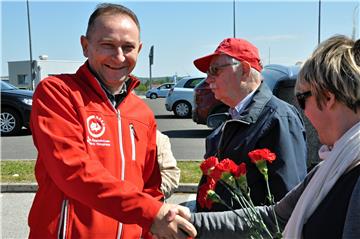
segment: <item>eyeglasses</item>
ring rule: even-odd
[[[229,63],[221,65],[214,66],[210,66],[207,72],[208,75],[211,76],[218,76],[219,72],[220,69],[228,66],[231,66],[241,64],[238,62],[232,62],[234,63]]]
[[[300,93],[296,93],[296,95],[297,101],[299,105],[302,110],[305,110],[305,103],[306,99],[312,95],[311,92],[312,91],[305,91],[307,92]]]

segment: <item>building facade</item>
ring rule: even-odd
[[[55,60],[33,60],[33,73],[31,78],[31,70],[30,61],[28,60],[26,61],[16,61],[8,62],[9,83],[19,88],[26,89],[35,89],[40,80],[48,76],[57,74],[66,73],[75,73],[76,71],[83,63],[82,61],[77,61]]]

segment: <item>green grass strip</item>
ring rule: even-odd
[[[36,182],[34,174],[35,161],[33,160],[25,161],[20,160],[16,161],[0,161],[1,171],[1,177],[0,181],[3,183],[17,183]],[[181,170],[181,174],[180,181],[182,183],[198,183],[200,179],[201,175],[201,171],[199,167],[201,162],[197,161],[180,161],[176,163]]]
[[[35,162],[34,160],[23,161],[19,161],[15,160],[17,161],[2,161],[0,162],[1,168],[1,182],[4,183],[20,183],[31,182],[35,182],[34,170]]]

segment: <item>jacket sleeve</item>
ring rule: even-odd
[[[235,211],[239,214],[237,216],[233,211],[211,212],[196,213],[191,215],[191,222],[195,227],[197,231],[197,238],[215,239],[218,238],[230,238],[235,239],[250,238],[251,226],[246,223],[245,218],[245,214],[243,209],[239,209]],[[262,217],[270,232],[270,233],[274,233],[276,230],[276,224],[271,212],[271,208],[267,206],[260,207],[255,207]],[[265,232],[261,234],[267,239]]]
[[[140,191],[133,183],[126,181],[122,181],[113,176],[98,160],[92,160],[87,152],[84,136],[84,130],[77,113],[76,108],[72,94],[66,86],[58,83],[56,78],[49,78],[40,82],[33,97],[33,104],[31,116],[31,127],[34,143],[38,151],[38,163],[42,164],[46,172],[40,175],[48,178],[64,193],[65,197],[77,200],[87,206],[119,221],[124,223],[137,224],[148,230],[162,204],[150,195]]]
[[[239,238],[250,238],[251,227],[246,223],[244,211],[242,208],[235,211],[240,215],[240,217],[231,211],[217,212],[211,212],[195,213],[191,215],[191,221],[195,227],[198,233],[198,238],[204,238],[208,239],[217,238],[230,238],[234,239]],[[297,202],[316,169],[307,175],[304,181],[291,190],[286,196],[276,203],[274,207],[275,213],[279,223],[280,231],[283,230],[293,211]],[[276,230],[276,223],[270,206],[258,206],[256,209],[262,217],[271,234],[275,234]]]
[[[161,185],[161,189],[164,194],[166,198],[170,197],[171,195],[178,186],[180,177],[180,170],[177,166],[176,158],[175,159],[171,150],[171,146],[169,138],[158,130],[156,134],[157,148],[157,159],[159,164],[161,175],[162,181]]]
[[[143,171],[143,176],[145,184],[144,187],[143,192],[147,193],[147,194],[151,195],[158,200],[163,200],[164,196],[163,192],[161,192],[162,178],[161,169],[158,162],[157,157],[157,148],[156,143],[157,133],[155,120],[154,120],[150,127],[148,134],[149,139],[149,143],[147,148],[146,161],[145,169]]]

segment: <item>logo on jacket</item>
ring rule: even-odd
[[[104,134],[105,130],[105,123],[101,117],[93,115],[92,115],[87,118],[87,123],[88,131],[91,136],[95,138],[99,138],[100,137]]]

